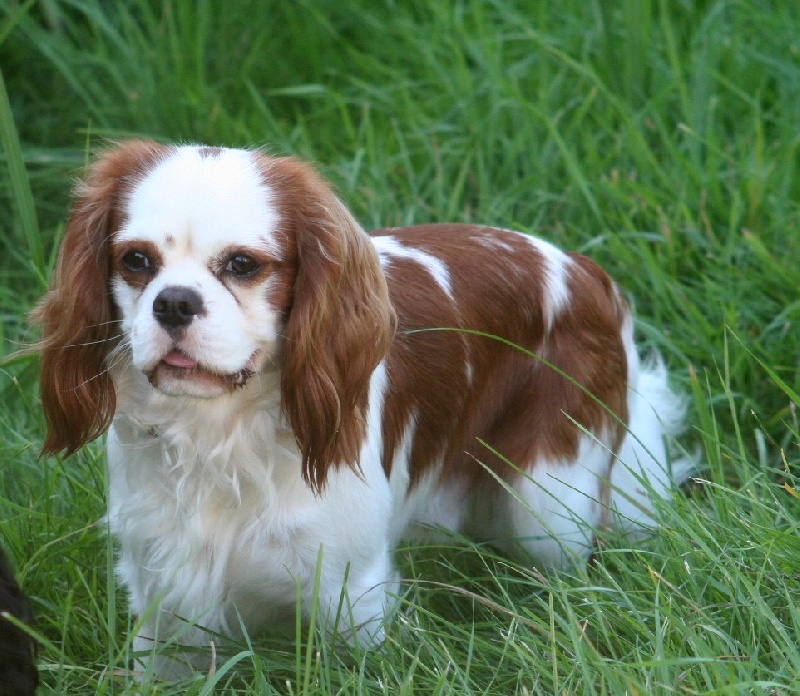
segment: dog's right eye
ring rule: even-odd
[[[151,259],[144,253],[140,251],[134,250],[126,253],[122,258],[122,262],[127,269],[133,272],[143,272],[150,271],[152,267]]]

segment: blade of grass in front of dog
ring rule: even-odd
[[[314,645],[317,629],[317,613],[320,599],[319,594],[322,572],[324,547],[320,545],[317,557],[312,599],[309,616],[305,660],[304,670],[302,683],[303,688],[301,693],[308,694],[310,689],[312,674],[312,664],[314,649]],[[324,626],[327,631],[332,627]]]
[[[243,650],[227,659],[224,664],[216,669],[213,674],[208,677],[199,692],[199,696],[208,696],[216,691],[218,686],[224,677],[233,672],[238,664],[253,656],[252,650]]]
[[[295,687],[298,694],[308,694],[312,676],[312,664],[315,638],[317,629],[317,613],[319,601],[319,592],[321,581],[323,554],[324,550],[322,545],[320,545],[317,558],[316,569],[308,621],[307,632],[305,644],[305,653],[303,657],[303,600],[302,587],[298,579],[296,585],[295,608]],[[290,692],[294,693],[291,685],[287,682]]]
[[[299,689],[302,673],[302,647],[303,643],[302,639],[303,635],[302,610],[302,586],[298,577],[295,586],[295,623],[294,646],[295,658],[294,673],[295,683]],[[290,693],[293,693],[291,685],[287,684]]]
[[[120,653],[126,649],[118,650],[114,638],[117,634],[117,603],[114,542],[108,522],[106,522],[107,527],[105,536],[106,566],[106,588],[107,598],[106,617],[108,636],[107,644],[109,665],[119,664]]]

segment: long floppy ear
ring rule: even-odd
[[[268,186],[277,193],[275,202],[281,213],[281,229],[296,266],[293,299],[284,332],[285,344],[281,383],[282,406],[303,456],[303,476],[315,491],[322,491],[330,466],[347,465],[358,472],[360,452],[365,433],[370,376],[387,352],[395,327],[395,314],[389,300],[386,282],[375,248],[367,235],[321,177],[310,166],[291,158],[266,160],[264,173]]]
[[[132,141],[105,151],[91,167],[86,181],[78,185],[76,202],[61,245],[55,271],[48,291],[32,314],[32,319],[42,325],[42,339],[33,348],[41,352],[40,391],[48,429],[41,454],[72,453],[104,432],[113,418],[116,400],[106,361],[119,336],[118,324],[109,286],[109,243],[112,235],[122,222],[122,199],[126,191],[165,149],[154,142]]]

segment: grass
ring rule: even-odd
[[[696,484],[660,511],[660,532],[636,548],[609,536],[589,569],[547,577],[475,544],[403,549],[398,558],[407,583],[386,646],[377,652],[334,648],[302,631],[297,642],[266,636],[221,655],[216,672],[179,685],[134,684],[126,670],[132,620],[112,576],[114,548],[103,530],[105,479],[102,442],[65,461],[36,458],[43,435],[34,358],[0,366],[1,534],[35,607],[44,693],[247,693],[791,694],[800,682],[800,428],[797,415],[800,387],[800,263],[798,152],[800,137],[800,5],[762,0],[534,2],[515,0],[281,2],[0,0],[0,63],[7,100],[0,89],[0,206],[0,308],[3,355],[30,339],[24,315],[44,289],[67,212],[71,183],[90,150],[105,139],[140,134],[165,139],[267,147],[316,160],[366,227],[444,220],[468,220],[519,228],[589,254],[609,269],[637,300],[641,341],[661,351],[691,402],[686,447],[697,447],[705,470]]]

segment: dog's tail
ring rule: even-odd
[[[656,524],[654,517],[654,502],[656,498],[671,499],[677,486],[689,477],[696,466],[692,458],[687,456],[671,457],[675,437],[680,434],[684,423],[685,401],[669,386],[667,371],[660,357],[654,357],[639,367],[638,356],[629,354],[630,366],[629,377],[629,428],[611,472],[611,504],[614,526],[633,538],[641,536]]]

